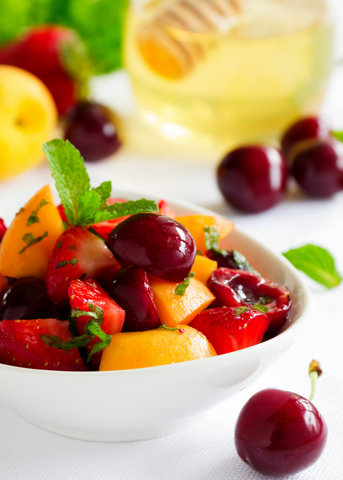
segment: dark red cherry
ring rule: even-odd
[[[321,139],[326,140],[330,138],[330,130],[326,124],[322,119],[315,116],[309,116],[301,119],[292,124],[285,132],[282,137],[281,142],[281,148],[284,156],[288,161],[288,157],[291,152],[291,150],[298,142],[313,139]]]
[[[69,111],[67,113],[65,121],[65,139],[69,140],[80,152],[85,161],[93,162],[98,161],[115,153],[120,148],[120,142],[117,129],[118,119],[114,113],[107,107],[98,103],[85,101],[78,104]]]
[[[60,318],[61,314],[60,312],[47,295],[44,281],[33,278],[22,278],[13,283],[3,296],[0,307],[0,320],[6,319],[7,320],[33,319],[46,318]]]
[[[297,150],[293,159],[292,173],[296,181],[306,192],[312,196],[322,198],[331,197],[343,188],[343,145],[338,142],[317,141],[316,143],[313,143]]]
[[[105,290],[125,312],[125,319],[122,332],[141,331],[160,327],[160,321],[153,298],[153,293],[146,272],[140,267],[132,265],[119,270],[109,277],[105,285]]]
[[[304,397],[291,392],[274,389],[267,389],[259,392],[249,399],[241,411],[235,427],[235,445],[240,458],[252,468],[265,475],[284,476],[293,474],[307,468],[317,460],[323,451],[327,437],[327,427],[325,421],[312,403]]]
[[[256,272],[250,265],[245,257],[239,252],[235,250],[211,249],[206,251],[205,255],[210,259],[217,262],[218,268],[226,268],[243,270]]]
[[[274,148],[267,146],[259,146],[246,146],[235,149],[226,155],[219,165],[217,172],[217,180],[219,188],[225,199],[233,206],[239,210],[251,213],[256,213],[269,209],[281,201],[285,194],[287,177],[287,167],[284,159],[280,152]]]
[[[113,253],[123,262],[142,267],[146,271],[171,282],[182,282],[190,272],[194,262],[196,253],[196,246],[193,238],[187,229],[178,222],[171,218],[160,214],[146,213],[141,213],[130,217],[116,226],[108,236],[108,244]]]
[[[3,220],[3,219],[0,218],[0,243],[2,239],[5,234],[5,233],[7,229]]]

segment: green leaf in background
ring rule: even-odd
[[[78,32],[88,49],[97,74],[110,72],[121,67],[122,63],[121,47],[123,31],[124,17],[129,0],[4,0],[0,0],[0,18],[1,22],[0,35],[0,45],[10,41],[20,35],[25,28],[49,23],[62,25],[73,29]]]
[[[297,269],[302,271],[309,277],[320,284],[328,288],[332,288],[338,285],[342,281],[342,277],[336,269],[334,259],[330,253],[325,249],[315,245],[309,244],[296,249],[292,249],[287,252],[283,253],[286,259],[290,261]]]
[[[343,131],[334,131],[330,133],[332,134],[332,136],[339,140],[339,141],[343,143]]]

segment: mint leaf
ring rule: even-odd
[[[233,258],[234,261],[238,268],[238,269],[258,274],[258,272],[252,267],[251,266],[244,256],[239,252],[235,250],[232,250]]]
[[[219,246],[219,239],[220,237],[218,229],[214,226],[206,226],[204,229],[205,241],[205,245],[207,250],[209,250],[213,249],[218,250]]]
[[[256,303],[254,306],[254,310],[257,311],[258,311],[265,314],[266,313],[268,312],[269,308],[268,306],[267,308],[267,306]]]
[[[155,201],[153,201],[142,198],[142,199],[135,201],[130,201],[123,203],[115,203],[111,205],[103,205],[96,215],[94,220],[94,224],[129,215],[133,215],[138,213],[151,212],[159,212],[158,207]]]
[[[290,261],[294,266],[294,267],[303,272],[309,277],[318,283],[330,289],[338,285],[342,281],[342,277],[336,269],[334,259],[330,253],[324,248],[310,244],[295,249],[291,249],[287,252],[283,253],[286,259]]]
[[[64,141],[60,139],[55,139],[43,144],[43,150],[48,160],[52,175],[55,180],[57,189],[64,207],[66,216],[71,225],[79,225],[79,199],[83,192],[90,189],[90,180],[85,167],[80,153],[68,140]]]
[[[186,279],[181,283],[177,285],[174,291],[174,295],[177,296],[182,296],[185,294],[186,290],[190,283],[190,279],[194,277],[195,275],[195,273],[194,272],[190,272]]]
[[[114,219],[122,216],[131,215],[144,212],[158,212],[158,207],[155,202],[142,199],[135,202],[131,201],[124,203],[116,203],[112,205],[106,205],[106,201],[111,195],[112,186],[110,181],[103,182],[99,187],[90,189],[90,181],[80,153],[70,142],[57,139],[43,144],[43,150],[47,157],[52,174],[63,205],[66,216],[70,225],[76,226],[77,225],[86,227],[98,223]]]
[[[333,131],[332,130],[331,135],[334,137],[338,140],[343,143],[343,131]]]
[[[99,352],[105,348],[110,344],[112,339],[112,335],[106,334],[101,328],[100,324],[93,320],[90,320],[87,324],[85,328],[85,332],[89,332],[94,337],[96,336],[100,338],[100,341],[95,344],[90,353],[88,357],[87,362],[88,362],[95,353]]]
[[[237,307],[235,312],[235,316],[237,316],[250,310],[249,307],[245,306],[239,306],[241,307]]]
[[[44,334],[39,336],[45,344],[49,346],[63,350],[70,354],[70,350],[76,348],[80,348],[87,345],[94,337],[88,334],[85,334],[81,336],[75,337],[69,341],[63,342],[60,337],[54,335]]]
[[[42,198],[40,202],[38,204],[35,210],[31,212],[30,216],[28,218],[27,222],[27,226],[29,226],[34,223],[39,223],[40,221],[39,216],[38,218],[37,214],[40,209],[40,208],[49,203],[46,199]]]
[[[17,253],[21,254],[28,248],[38,243],[46,237],[48,236],[48,232],[46,230],[43,235],[35,238],[31,232],[26,234],[22,237],[22,241],[23,241],[27,244]]]

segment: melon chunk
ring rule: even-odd
[[[195,241],[198,250],[204,253],[207,249],[205,243],[205,228],[209,226],[214,226],[218,230],[219,236],[219,240],[221,240],[231,233],[234,227],[234,223],[227,219],[223,217],[218,216],[202,215],[190,215],[184,216],[175,217],[176,222],[177,221],[187,228],[193,237]]]
[[[194,278],[200,281],[206,285],[209,278],[214,270],[216,270],[218,266],[217,262],[206,257],[200,255],[196,255],[194,263],[192,267],[192,272],[194,272],[195,276]]]
[[[55,205],[53,195],[49,185],[46,185],[34,195],[22,209],[18,213],[7,230],[0,245],[0,274],[6,276],[17,278],[28,277],[32,276],[40,279],[44,279],[48,263],[57,239],[64,230],[60,215]]]
[[[174,327],[180,324],[189,324],[197,314],[206,309],[216,298],[209,289],[200,281],[191,277],[189,285],[186,289],[184,295],[175,295],[175,289],[178,283],[170,282],[149,274],[148,278],[153,291],[155,305],[160,318],[161,324],[165,324],[169,327]]]

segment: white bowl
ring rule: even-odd
[[[0,399],[11,407],[20,415],[32,423],[52,432],[75,438],[96,441],[126,441],[146,439],[170,434],[200,421],[210,409],[223,402],[253,382],[283,352],[298,338],[304,326],[309,307],[310,293],[302,278],[289,262],[280,255],[269,250],[237,228],[221,244],[222,248],[234,248],[241,252],[261,274],[288,287],[293,301],[289,320],[282,333],[272,339],[258,345],[235,352],[206,359],[149,368],[107,372],[69,372],[34,370],[0,364]],[[178,215],[195,214],[214,214],[207,210],[181,201],[165,198]],[[0,211],[2,215],[11,208],[13,213],[29,199],[15,196],[17,203],[0,201]],[[115,195],[131,199],[145,198],[160,199],[145,193],[115,190]]]

